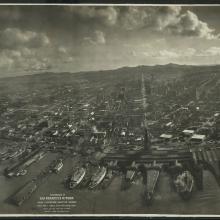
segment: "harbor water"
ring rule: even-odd
[[[150,207],[143,202],[142,195],[144,188],[141,179],[137,179],[132,184],[130,188],[124,191],[121,191],[121,186],[122,176],[119,175],[115,177],[109,187],[104,190],[98,189],[94,190],[90,190],[86,188],[70,190],[65,187],[64,180],[65,178],[77,164],[76,163],[76,158],[67,158],[61,171],[57,174],[53,173],[49,175],[32,195],[30,199],[26,201],[19,207],[12,204],[9,199],[17,190],[34,177],[45,167],[57,156],[49,152],[48,155],[38,162],[31,165],[28,169],[27,175],[18,177],[8,178],[3,175],[3,169],[7,166],[7,162],[1,162],[0,185],[0,214],[49,214],[44,212],[37,205],[40,197],[59,193],[74,197],[76,203],[75,207],[71,208],[70,212],[65,214],[198,214],[203,215],[207,214],[211,215],[220,214],[219,206],[220,202],[220,189],[211,173],[204,171],[204,189],[201,191],[195,190],[190,201],[183,201],[171,186],[169,176],[165,173],[161,172],[158,182],[152,205]]]

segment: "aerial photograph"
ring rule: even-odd
[[[69,216],[88,215],[133,215],[137,216],[164,215],[220,215],[220,31],[220,5],[87,5],[20,5],[0,5],[0,216],[13,215],[65,215]]]

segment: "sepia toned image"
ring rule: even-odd
[[[60,216],[93,215],[133,215],[137,216],[158,215],[220,215],[220,31],[220,5],[80,5],[17,5],[0,5],[0,216],[13,215],[56,215]]]

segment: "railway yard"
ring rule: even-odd
[[[130,69],[124,73],[110,72],[71,74],[64,73],[64,75],[45,73],[45,75],[25,76],[21,80],[1,79],[0,84],[1,95],[0,102],[0,157],[1,177],[8,185],[8,189],[4,193],[4,200],[0,202],[12,206],[23,206],[46,190],[48,179],[58,179],[58,186],[59,192],[66,191],[70,193],[86,190],[90,193],[103,192],[116,182],[120,182],[118,189],[126,194],[138,181],[142,186],[142,191],[140,196],[146,206],[154,205],[153,198],[159,186],[160,175],[167,175],[171,180],[171,184],[175,192],[184,200],[190,200],[194,191],[205,191],[203,173],[207,171],[211,173],[216,181],[220,186],[220,85],[220,74],[218,70],[207,73],[206,70],[194,70],[189,73],[185,70],[180,75],[160,73],[156,74],[138,68],[134,74]]]

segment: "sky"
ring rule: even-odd
[[[207,65],[220,64],[220,6],[146,6],[103,6],[45,5],[0,5],[0,77],[30,74],[49,71],[60,72],[71,72],[113,69],[125,66],[152,65],[172,63],[195,65]]]

